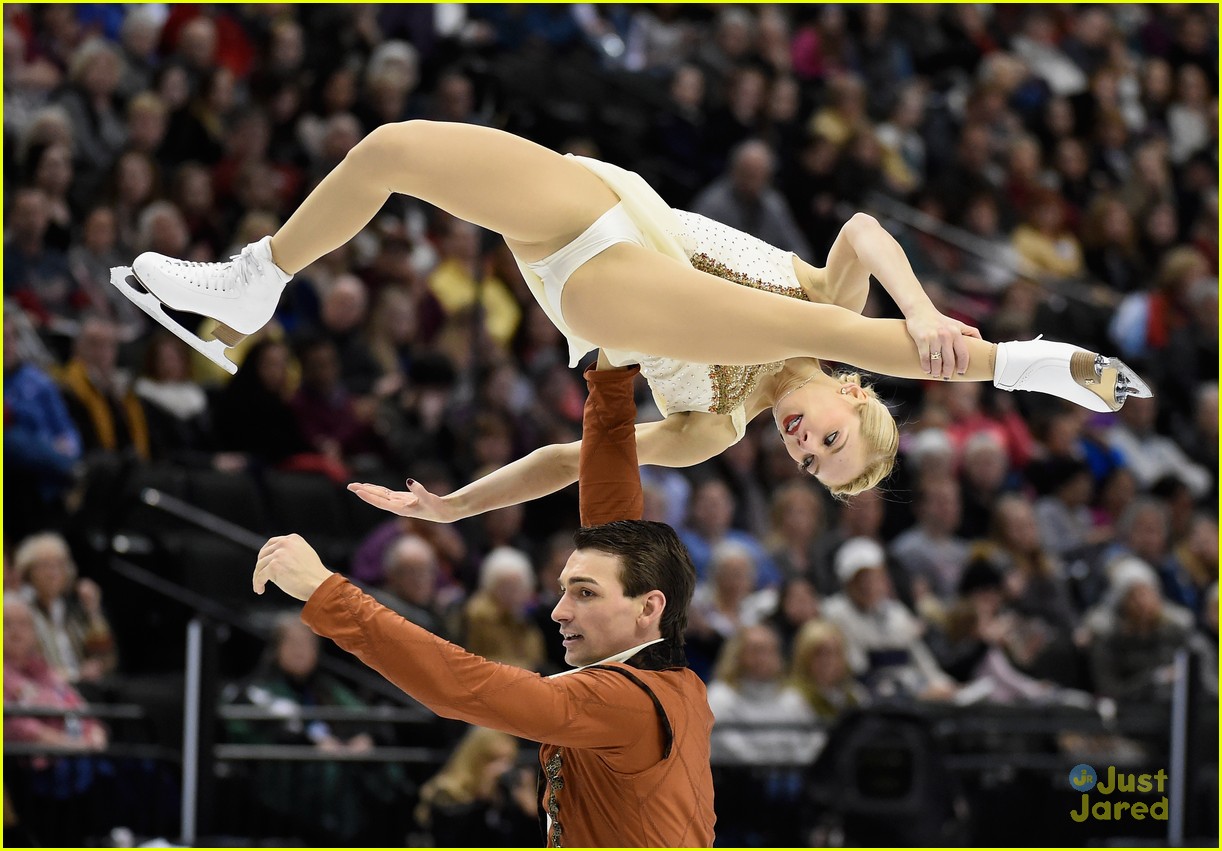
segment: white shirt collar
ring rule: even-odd
[[[559,677],[577,672],[593,665],[598,665],[616,662],[623,662],[632,657],[646,647],[662,641],[662,638],[658,638],[613,655],[607,658],[597,662],[575,668],[552,675],[549,678]]]

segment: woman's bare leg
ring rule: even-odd
[[[605,348],[636,351],[699,363],[754,364],[807,356],[844,362],[872,372],[910,379],[929,379],[921,366],[919,353],[902,320],[870,319],[838,306],[811,303],[734,284],[689,267],[663,255],[635,245],[617,243],[576,270],[563,291],[562,310],[566,322],[579,335]],[[995,346],[987,341],[965,337],[969,359],[966,375],[955,375],[953,380],[984,381],[993,380]]]
[[[272,239],[272,254],[279,267],[291,275],[352,238],[373,218],[392,192],[412,195],[515,242],[516,252],[526,261],[541,259],[576,237],[619,199],[598,177],[577,163],[532,142],[498,130],[457,123],[410,121],[379,126],[353,148],[339,166],[324,178]]]

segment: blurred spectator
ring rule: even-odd
[[[1140,488],[1147,488],[1165,476],[1173,476],[1184,482],[1196,498],[1204,497],[1211,486],[1211,476],[1205,468],[1193,462],[1185,452],[1170,438],[1155,431],[1155,422],[1159,404],[1152,399],[1134,399],[1128,401],[1118,414],[1118,420],[1105,433],[1107,444],[1122,455],[1124,463],[1132,472]]]
[[[831,594],[837,587],[830,565],[830,557],[824,532],[826,523],[824,501],[818,491],[807,483],[795,481],[781,486],[774,491],[771,506],[770,533],[766,541],[769,553],[785,580],[798,576],[805,576],[813,582],[821,594]]]
[[[626,46],[625,68],[631,71],[652,71],[670,69],[689,56],[697,40],[697,30],[691,21],[685,20],[682,15],[682,8],[676,5],[663,4],[655,7],[647,6],[634,6]]]
[[[692,201],[692,211],[726,225],[751,234],[782,249],[792,251],[802,257],[812,257],[811,249],[795,222],[784,197],[772,185],[776,159],[767,144],[758,140],[749,140],[738,146],[733,152],[728,173],[717,179]]]
[[[519,847],[538,843],[538,832],[535,770],[515,766],[519,748],[516,740],[506,733],[472,726],[460,741],[441,770],[422,786],[415,816],[418,825],[427,831],[435,847]]]
[[[387,594],[379,595],[379,600],[409,620],[423,627],[433,634],[447,637],[450,631],[446,616],[439,599],[440,564],[433,546],[422,537],[408,533],[402,535],[391,544],[385,553],[383,570],[385,577],[383,587]]]
[[[245,453],[258,462],[274,466],[311,449],[290,404],[290,355],[288,347],[281,341],[264,337],[251,347],[236,374],[217,397],[213,416],[218,445],[221,449]]]
[[[1059,689],[1051,681],[1035,679],[1018,669],[1013,658],[1027,656],[1029,652],[1020,621],[1002,607],[1002,576],[987,561],[977,560],[970,565],[960,584],[959,597],[948,613],[946,629],[947,651],[946,669],[966,684],[957,696],[959,702],[982,700],[997,703],[1058,702],[1086,707],[1092,705],[1089,696],[1083,693]]]
[[[968,543],[956,535],[961,516],[960,487],[953,478],[924,479],[918,486],[915,503],[916,525],[900,535],[893,541],[890,550],[892,557],[912,580],[916,598],[924,595],[923,589],[946,601],[952,597],[968,558]]]
[[[1209,81],[1205,71],[1196,65],[1184,64],[1176,71],[1176,99],[1169,105],[1166,116],[1170,139],[1170,159],[1173,164],[1181,165],[1194,153],[1206,145],[1210,139],[1211,110]],[[1216,114],[1216,105],[1212,108]]]
[[[132,452],[141,459],[148,460],[150,456],[149,431],[143,405],[132,389],[131,377],[118,366],[119,343],[117,326],[108,320],[97,317],[85,319],[73,344],[73,357],[64,368],[61,379],[69,412],[79,429],[85,451]]]
[[[367,287],[359,278],[351,274],[341,274],[332,281],[322,296],[318,328],[299,334],[299,339],[305,340],[312,336],[325,338],[334,344],[339,360],[340,378],[347,389],[357,396],[368,396],[383,388],[377,383],[384,372],[361,331],[367,320],[377,321],[369,312]]]
[[[4,457],[9,465],[7,484],[25,483],[28,490],[22,494],[21,501],[11,500],[9,520],[16,526],[19,515],[27,517],[29,526],[42,526],[41,520],[50,520],[62,512],[62,499],[73,481],[82,451],[80,434],[69,414],[59,388],[45,372],[32,362],[20,330],[25,318],[18,308],[6,305],[4,323]]]
[[[1106,625],[1096,631],[1091,646],[1091,662],[1098,692],[1103,696],[1133,700],[1168,699],[1174,678],[1174,658],[1176,651],[1190,643],[1193,619],[1188,611],[1164,601],[1155,572],[1140,559],[1128,558],[1114,565],[1108,598],[1104,605],[1110,609]]]
[[[1193,514],[1189,533],[1175,545],[1171,559],[1163,567],[1160,577],[1168,600],[1183,606],[1196,613],[1201,614],[1210,588],[1216,586],[1218,575],[1218,521],[1202,513]]]
[[[257,669],[246,681],[226,687],[221,699],[230,704],[245,704],[266,710],[272,716],[265,721],[228,720],[225,727],[230,740],[241,743],[309,746],[321,754],[348,755],[370,753],[378,744],[369,724],[302,718],[299,710],[326,707],[362,708],[363,702],[341,682],[319,669],[320,640],[294,613],[277,617],[271,641]],[[262,814],[283,835],[298,836],[309,842],[361,842],[381,835],[374,819],[393,802],[397,803],[404,791],[405,778],[401,767],[392,763],[366,764],[322,761],[254,762],[251,787]]]
[[[488,334],[501,346],[509,346],[521,319],[521,309],[504,282],[490,273],[486,266],[481,249],[481,232],[476,226],[457,219],[450,219],[442,245],[442,259],[428,280],[429,289],[438,300],[451,323],[460,323],[475,315],[479,315]]]
[[[17,189],[13,194],[7,216],[4,250],[4,288],[6,296],[15,298],[39,326],[54,326],[74,319],[82,306],[82,295],[72,278],[65,253],[48,245],[47,237],[50,224],[50,203],[45,190],[32,186]]]
[[[68,70],[68,85],[60,96],[59,103],[67,111],[76,144],[76,161],[81,171],[82,180],[96,189],[98,182],[126,140],[125,125],[118,108],[117,93],[121,78],[122,62],[119,52],[103,38],[94,36],[82,43],[73,53]]]
[[[355,397],[342,380],[338,351],[334,343],[325,337],[304,340],[298,347],[298,357],[301,364],[301,384],[290,404],[303,434],[317,453],[346,466],[364,466],[369,456],[379,456],[384,449],[374,429],[374,407],[369,401]]]
[[[904,606],[890,596],[890,585],[886,572],[884,551],[876,542],[856,537],[846,542],[836,556],[836,573],[844,590],[828,599],[823,606],[824,617],[843,633],[850,670],[867,685],[873,694],[883,696],[898,694],[933,700],[949,699],[954,693],[953,683],[939,667],[921,637],[923,626]]]
[[[528,614],[536,584],[536,580],[530,561],[523,552],[507,547],[499,547],[490,551],[481,564],[478,589],[466,603],[463,611],[464,647],[470,652],[488,659],[532,670],[539,670],[546,657],[544,635],[538,626],[528,618]]]
[[[158,169],[150,155],[136,150],[127,150],[116,160],[110,172],[110,204],[116,219],[119,245],[128,252],[142,250],[148,247],[145,243],[150,235],[141,233],[141,220],[144,209],[153,203],[160,191],[160,177]]]
[[[964,445],[960,478],[962,501],[960,532],[964,539],[971,540],[986,536],[990,523],[993,507],[1002,494],[1013,487],[1009,464],[1003,444],[994,433],[982,432],[971,437]]]
[[[190,350],[184,342],[166,332],[153,337],[146,349],[142,374],[134,383],[134,392],[142,401],[149,428],[152,455],[160,459],[172,458],[181,462],[191,461],[197,454],[210,453],[214,448],[207,398],[201,386],[191,380]]]
[[[728,486],[719,479],[709,479],[696,486],[691,496],[687,525],[679,530],[679,536],[692,557],[698,580],[703,581],[711,575],[712,549],[723,540],[740,544],[747,548],[755,565],[757,582],[760,587],[775,585],[780,581],[779,573],[760,543],[747,533],[731,528],[731,521],[734,513],[735,501]]]
[[[1090,273],[1118,292],[1125,293],[1136,291],[1144,286],[1146,273],[1137,242],[1135,222],[1123,202],[1115,195],[1099,195],[1091,204],[1087,211],[1084,232],[1085,263]]]
[[[773,724],[796,725],[813,722],[815,716],[797,691],[784,683],[784,664],[778,635],[768,626],[756,625],[743,627],[722,646],[708,691],[709,704],[716,720],[712,736],[711,758],[714,764],[768,764],[793,762],[804,763],[812,761],[819,740],[810,733],[799,729],[769,729]],[[719,729],[718,725],[728,725],[731,729]]]
[[[812,581],[804,575],[792,575],[785,579],[777,591],[773,611],[764,618],[763,622],[773,627],[781,639],[783,656],[788,659],[793,659],[795,639],[800,630],[810,621],[820,617],[822,605],[822,596]]]
[[[97,205],[84,214],[80,241],[70,248],[67,260],[73,278],[88,297],[90,306],[94,311],[114,321],[119,327],[120,341],[130,343],[145,333],[149,327],[149,320],[137,306],[110,284],[110,269],[125,262],[124,255],[119,251],[117,221],[113,208]]]
[[[68,195],[74,177],[72,160],[73,152],[69,144],[58,142],[43,146],[36,146],[28,152],[30,173],[33,186],[42,190],[46,199],[48,225],[44,240],[47,247],[59,252],[66,252],[70,246],[73,217]]]
[[[5,709],[4,738],[6,742],[27,743],[46,748],[65,748],[81,751],[103,751],[108,745],[108,733],[102,723],[86,714],[89,706],[73,686],[47,662],[37,636],[35,619],[28,604],[19,598],[5,596],[3,607],[4,630],[3,671]],[[91,810],[86,803],[106,765],[88,757],[72,756],[36,756],[26,764],[14,758],[6,768],[6,811],[9,789],[31,804],[17,834],[26,833],[42,844],[71,846],[84,843],[85,836],[98,827],[78,816]],[[67,712],[62,716],[31,717],[18,714],[25,708]],[[78,814],[77,818],[64,818],[69,812]],[[6,833],[17,825],[7,822]]]
[[[22,595],[29,605],[43,659],[57,674],[69,682],[97,682],[115,671],[118,662],[117,651],[110,625],[102,609],[101,592],[97,584],[88,578],[78,579],[76,567],[66,541],[56,532],[33,534],[17,547],[13,557],[17,572],[23,583]]]
[[[1031,197],[1025,208],[1025,221],[1013,233],[1013,245],[1018,254],[1023,272],[1037,277],[1072,278],[1080,276],[1084,269],[1082,249],[1077,238],[1067,225],[1065,202],[1059,195],[1049,190],[1038,190],[1031,193]]]
[[[811,619],[799,630],[794,643],[790,681],[805,699],[807,704],[816,717],[825,722],[833,722],[843,713],[869,704],[869,694],[854,678],[848,660],[845,638],[837,626],[827,620]]]
[[[1043,547],[1033,507],[1029,500],[1018,493],[1000,496],[995,506],[991,534],[985,549],[990,563],[1001,569],[1004,576],[1004,589],[1009,607],[1022,616],[1043,620],[1050,628],[1060,631],[1067,637],[1077,623],[1077,615],[1061,563]]]
[[[1092,490],[1092,481],[1089,467],[1084,462],[1070,458],[1057,458],[1045,465],[1048,492],[1036,502],[1035,509],[1041,538],[1046,549],[1063,558],[1079,555],[1086,549],[1107,540],[1111,529],[1096,526],[1088,506]]]

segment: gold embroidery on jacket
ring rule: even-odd
[[[550,843],[552,847],[563,847],[562,828],[559,819],[559,803],[555,793],[564,789],[564,781],[561,774],[562,764],[562,750],[558,749],[543,767],[548,783],[548,791],[546,809],[551,821],[550,834]]]

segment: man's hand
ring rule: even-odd
[[[408,491],[394,491],[382,486],[365,483],[350,483],[347,489],[374,507],[406,517],[442,523],[450,523],[460,519],[457,513],[443,498],[432,494],[418,482],[408,479],[407,483]]]
[[[271,538],[260,551],[252,579],[253,588],[256,594],[263,594],[268,581],[274,582],[286,593],[299,600],[307,601],[312,593],[333,573],[324,567],[318,555],[300,535],[291,535]]]

